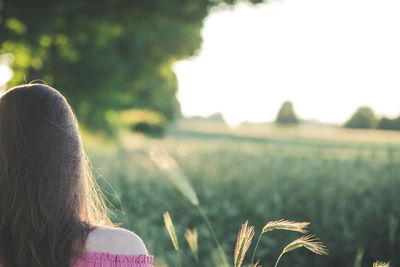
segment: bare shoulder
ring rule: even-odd
[[[91,232],[88,236],[86,243],[86,251],[91,252],[106,252],[112,254],[137,255],[148,255],[147,250],[141,238],[136,234],[128,230],[122,228],[110,227],[98,227]]]

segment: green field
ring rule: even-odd
[[[201,204],[207,212],[226,253],[232,263],[237,234],[243,222],[256,226],[256,236],[267,221],[282,219],[311,222],[310,231],[320,237],[329,250],[329,256],[318,256],[304,249],[294,251],[283,258],[279,266],[354,266],[355,258],[362,256],[361,266],[371,266],[374,260],[391,261],[392,266],[400,266],[400,238],[397,223],[400,216],[400,139],[389,132],[350,132],[352,142],[346,141],[346,133],[341,133],[341,138],[290,135],[287,130],[280,135],[277,129],[273,134],[251,131],[233,132],[222,128],[215,130],[178,125],[162,140],[153,140],[131,135],[124,135],[114,140],[105,140],[101,137],[85,136],[84,141],[96,174],[107,179],[97,179],[116,210],[114,220],[123,222],[122,226],[137,232],[144,240],[151,254],[155,255],[156,266],[178,266],[176,254],[163,224],[163,212],[169,211],[176,228],[183,256],[183,266],[197,266],[183,235],[186,228],[197,227],[199,234],[200,266],[214,266],[218,256],[216,248],[204,222],[196,210],[168,180],[149,158],[149,149],[153,146],[165,146],[191,182],[198,195]],[[276,232],[263,235],[257,254],[263,266],[272,266],[284,246],[300,235],[293,232]],[[361,142],[354,142],[355,134],[359,133]],[[370,140],[364,140],[368,134],[377,136]],[[387,133],[394,138],[385,142]],[[249,257],[243,262],[248,263]]]

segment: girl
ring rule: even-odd
[[[91,175],[79,132],[76,118],[65,98],[57,91],[49,86],[38,84],[31,84],[12,88],[0,97],[0,267],[85,267],[106,266],[121,267],[127,266],[138,267],[152,267],[153,257],[148,255],[146,248],[141,239],[134,233],[114,226],[111,222],[103,199],[97,193],[97,185]]]

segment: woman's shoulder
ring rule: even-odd
[[[148,255],[147,250],[141,238],[136,234],[128,230],[122,228],[112,227],[97,227],[89,233],[86,243],[85,248],[86,252],[103,252],[111,254],[136,255]]]

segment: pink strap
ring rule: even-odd
[[[153,267],[153,263],[154,257],[147,255],[130,255],[112,254],[105,252],[85,252],[82,256],[73,266],[74,267],[118,267]]]

